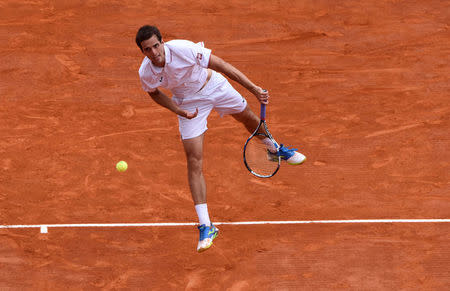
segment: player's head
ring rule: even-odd
[[[165,56],[164,43],[162,39],[161,35],[157,27],[146,25],[138,30],[136,37],[136,43],[139,47],[144,55],[148,57],[155,66],[162,67],[165,65]]]
[[[139,48],[143,51],[142,42],[149,39],[154,35],[155,35],[157,39],[161,44],[162,40],[162,37],[160,32],[158,28],[154,26],[147,25],[143,25],[138,31],[136,35],[136,43]]]

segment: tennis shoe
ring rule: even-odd
[[[213,241],[217,236],[219,232],[219,230],[220,229],[216,228],[212,223],[211,226],[207,226],[205,224],[198,226],[198,227],[200,235],[198,244],[197,248],[197,252],[202,252],[206,250],[212,246],[213,242]]]
[[[268,152],[269,159],[273,160],[274,161],[278,161],[278,156],[280,156],[282,160],[284,160],[289,164],[294,165],[298,165],[303,163],[306,159],[306,157],[302,154],[298,152],[296,148],[290,148],[286,147],[282,144],[280,144],[280,145],[277,152],[273,153],[269,151]]]

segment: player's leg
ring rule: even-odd
[[[195,205],[195,209],[199,218],[199,229],[200,237],[197,248],[197,252],[201,252],[209,248],[212,244],[213,239],[217,236],[218,230],[210,221],[207,205],[206,183],[203,174],[203,146],[204,134],[207,129],[207,119],[213,106],[207,99],[202,96],[193,96],[187,100],[181,99],[174,97],[174,102],[183,109],[193,112],[198,108],[199,112],[196,118],[190,119],[178,116],[179,124],[179,130],[181,135],[182,141],[186,155],[189,185],[193,201]]]
[[[198,253],[207,250],[212,244],[214,239],[218,234],[218,230],[210,221],[207,205],[206,190],[206,185],[203,173],[203,146],[204,134],[201,134],[200,136],[188,139],[183,139],[183,144],[187,159],[188,179],[192,197],[195,205],[195,208],[199,218],[199,227],[198,227],[200,235],[197,249]]]
[[[244,125],[245,127],[249,132],[249,133],[253,133],[259,124],[260,122],[260,118],[252,111],[248,105],[242,111],[234,114],[231,114],[232,117]],[[261,132],[263,133],[264,128],[260,128]]]
[[[203,161],[203,146],[204,134],[207,129],[207,118],[212,108],[212,105],[204,104],[199,100],[192,100],[189,102],[173,98],[176,103],[183,109],[193,112],[197,108],[199,109],[199,113],[196,118],[190,119],[178,116],[180,133],[187,160],[188,178],[191,194],[195,205],[206,204],[206,186],[202,171]],[[205,219],[200,219],[201,223],[209,225],[210,224],[209,217]]]
[[[255,131],[258,126],[260,122],[260,118],[252,111],[248,105],[244,108],[244,110],[238,113],[232,114],[230,115],[239,122],[243,124],[250,134],[251,134]],[[267,138],[263,138],[263,136],[257,136],[262,139],[261,140],[267,147],[272,153],[276,153],[278,148],[278,145],[274,145],[271,140]],[[264,133],[265,133],[265,131],[264,127],[260,127],[259,132]]]
[[[186,139],[182,140],[187,160],[188,178],[190,188],[193,201],[195,205],[202,204],[206,203],[206,185],[203,174],[203,145],[204,133],[199,136],[194,138]],[[210,224],[209,217],[207,222],[208,226]]]
[[[297,165],[301,164],[306,160],[305,156],[297,151],[297,149],[289,148],[282,145],[284,144],[279,144],[273,145],[270,139],[266,138],[261,140],[267,147],[270,153],[274,155],[279,155],[291,165]],[[252,111],[248,105],[247,105],[245,109],[239,113],[231,114],[235,119],[243,124],[250,133],[253,133],[257,127],[261,119]],[[260,128],[260,131],[264,133],[264,128]]]

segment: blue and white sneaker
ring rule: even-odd
[[[268,150],[269,157],[276,161],[278,160],[278,156],[282,156],[281,157],[282,160],[286,160],[288,164],[294,165],[298,165],[303,163],[306,159],[306,157],[302,154],[298,152],[296,148],[290,148],[286,147],[282,144],[279,145],[277,153],[272,153]]]
[[[212,223],[211,226],[207,226],[205,224],[198,226],[198,227],[200,234],[199,240],[197,248],[197,252],[202,252],[206,250],[212,246],[213,242],[213,241],[217,236],[219,232],[219,230],[220,229],[216,228]]]

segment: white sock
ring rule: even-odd
[[[208,212],[207,204],[205,203],[203,204],[199,204],[195,205],[195,207],[199,220],[199,224],[201,225],[205,224],[206,226],[210,226],[211,224]]]
[[[274,145],[273,141],[267,137],[262,140],[262,141],[266,146],[269,151],[273,153],[275,153],[277,150],[278,143],[277,145]]]

